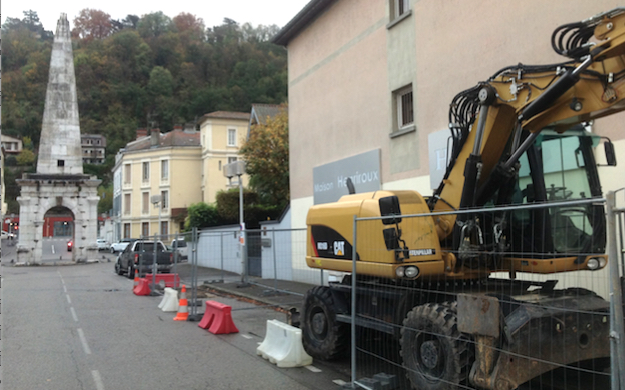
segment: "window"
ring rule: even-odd
[[[130,238],[131,234],[130,235],[131,228],[130,230],[131,226],[130,223],[124,223],[123,232],[123,238]]]
[[[149,207],[150,203],[149,196],[149,192],[143,192],[142,195],[142,214],[149,214]]]
[[[168,231],[168,221],[162,221],[160,225],[160,234],[161,236],[165,236],[169,234]]]
[[[167,209],[168,207],[168,191],[161,191],[161,208],[163,209]]]
[[[397,19],[406,14],[409,12],[409,0],[391,0],[392,12],[392,19]]]
[[[143,222],[142,225],[141,230],[142,228],[142,236],[146,237],[149,236],[149,222]]]
[[[228,146],[236,146],[236,129],[228,129]]]
[[[168,167],[169,169],[168,160],[161,160],[161,181],[167,181],[169,176],[169,172]]]
[[[228,157],[228,164],[232,163],[237,161],[237,157]]]
[[[413,95],[412,86],[408,86],[399,90],[395,92],[395,104],[397,115],[397,130],[403,130],[413,125],[414,121]]]
[[[131,211],[131,194],[124,194],[124,215],[130,215]]]
[[[129,164],[125,164],[124,167],[124,184],[130,184],[131,182],[131,165]]]
[[[57,160],[57,166],[60,167],[64,167],[65,163],[64,165],[64,160]]]
[[[143,182],[145,182],[149,181],[150,175],[150,167],[149,162],[144,162],[142,163],[142,167],[143,177],[142,175]]]

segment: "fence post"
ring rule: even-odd
[[[189,321],[197,321],[199,320],[197,312],[197,269],[198,265],[197,252],[197,242],[198,232],[197,227],[193,227],[191,232],[192,236],[191,255],[192,268],[191,283],[191,301],[189,317]]]
[[[608,241],[610,268],[610,285],[611,317],[610,329],[611,363],[611,372],[612,390],[618,390],[625,388],[625,350],[623,345],[625,334],[625,326],[623,316],[623,305],[617,249],[617,238],[615,200],[615,194],[611,190],[606,196],[608,231],[609,241]]]
[[[355,214],[353,220],[353,235],[352,258],[351,296],[351,349],[351,378],[352,388],[356,388],[355,382],[357,373],[356,372],[356,282],[357,238],[357,216]]]
[[[225,280],[224,265],[224,253],[223,240],[224,232],[220,232],[220,248],[221,272],[221,282],[224,282]]]
[[[276,252],[275,245],[276,247],[275,232],[275,228],[272,228],[272,245],[273,255],[274,275],[274,290],[277,294],[277,267]]]

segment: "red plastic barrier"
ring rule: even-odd
[[[206,301],[206,309],[203,317],[198,326],[204,329],[208,329],[208,331],[214,334],[222,334],[237,333],[239,332],[233,322],[231,314],[231,306],[226,305],[215,301]]]
[[[165,283],[165,287],[176,288],[180,287],[180,279],[178,274],[167,273],[169,274],[156,274],[155,283],[158,285],[162,279]],[[152,274],[146,274],[145,278],[152,284]]]
[[[139,278],[138,281],[138,285],[133,288],[133,293],[136,295],[150,295],[150,289],[148,280],[145,278]]]

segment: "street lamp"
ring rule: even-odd
[[[158,230],[157,228],[159,239],[160,239],[162,234],[161,227],[161,211],[162,207],[160,207],[160,205],[162,201],[162,196],[160,195],[154,195],[152,196],[151,197],[151,203],[155,206],[153,207],[158,208]]]
[[[151,198],[151,202],[155,208],[158,208],[158,239],[160,239],[162,234],[161,227],[161,213],[162,195],[152,195]],[[155,233],[154,240],[153,254],[152,277],[152,286],[151,291],[155,291],[157,267],[157,237]]]
[[[243,192],[242,175],[245,174],[245,163],[241,160],[240,160],[224,165],[224,176],[228,178],[230,182],[234,176],[238,176],[239,192],[239,215],[241,234],[240,239],[241,251],[242,267],[241,284],[246,285],[247,269],[246,233],[243,210]]]

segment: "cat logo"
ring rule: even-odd
[[[334,244],[334,255],[337,256],[344,256],[344,241],[335,241]]]

